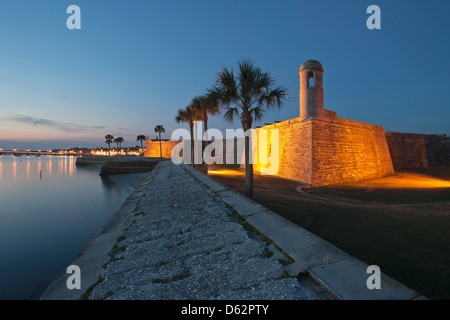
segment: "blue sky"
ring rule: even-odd
[[[122,146],[135,146],[138,133],[155,137],[154,126],[162,123],[166,129],[165,138],[170,138],[170,133],[179,126],[174,120],[177,110],[186,106],[194,96],[202,94],[212,85],[221,67],[235,65],[239,59],[248,58],[264,70],[269,71],[279,84],[288,88],[290,99],[280,110],[267,112],[262,123],[299,117],[299,70],[301,63],[309,59],[319,60],[324,68],[324,108],[335,111],[341,117],[383,126],[386,131],[449,134],[450,105],[449,88],[450,61],[448,57],[450,50],[450,2],[444,0],[418,1],[397,0],[393,1],[359,0],[331,1],[274,1],[270,0],[210,1],[72,0],[1,0],[0,5],[0,149],[11,146],[47,148],[66,146],[105,146],[103,135],[110,134],[126,138]],[[66,25],[66,8],[73,3],[81,8],[81,30],[67,30]],[[366,8],[374,3],[381,8],[381,30],[368,30]],[[229,125],[220,116],[211,118],[208,126],[223,129],[240,127],[239,121]]]

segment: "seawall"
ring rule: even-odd
[[[87,156],[85,157],[78,157],[76,161],[76,166],[101,166],[100,175],[110,175],[123,174],[138,173],[151,172],[156,165],[160,162],[166,159],[156,158],[133,157],[127,156],[115,156],[111,157],[107,156]]]

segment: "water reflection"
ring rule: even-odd
[[[25,157],[1,156],[0,163],[0,242],[5,245],[0,246],[0,299],[38,299],[58,273],[67,267],[87,241],[104,225],[119,208],[135,187],[147,175],[122,175],[121,177],[101,178],[98,169],[75,167],[76,157]],[[133,176],[133,182],[126,182],[129,176]]]
[[[75,163],[77,158],[72,156],[56,157],[49,156],[44,158],[32,156],[2,156],[0,159],[0,179],[6,179],[14,181],[34,180],[40,177],[47,178],[51,178],[53,174],[57,174],[61,176],[73,177],[76,169]]]
[[[47,169],[49,177],[53,176],[52,175],[52,165],[51,156],[49,157],[50,161],[47,162]]]
[[[70,156],[69,165],[69,176],[72,177],[73,175],[74,161],[74,157],[72,156]]]
[[[30,175],[30,163],[28,160],[26,166],[27,179],[29,179]]]
[[[16,161],[15,163],[16,159],[14,159],[13,166],[13,178],[15,181],[17,174],[17,165]]]

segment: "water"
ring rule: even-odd
[[[84,168],[75,166],[76,157],[57,157],[53,156],[31,157],[22,156],[18,157],[2,155],[0,159],[0,299],[38,299],[60,271],[66,268],[89,239],[94,236],[117,210],[134,189],[149,174],[137,174],[114,176],[103,178],[98,175],[100,168]]]

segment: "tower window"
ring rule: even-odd
[[[314,75],[313,73],[308,73],[307,78],[307,83],[308,87],[313,87],[315,86],[315,82]]]

